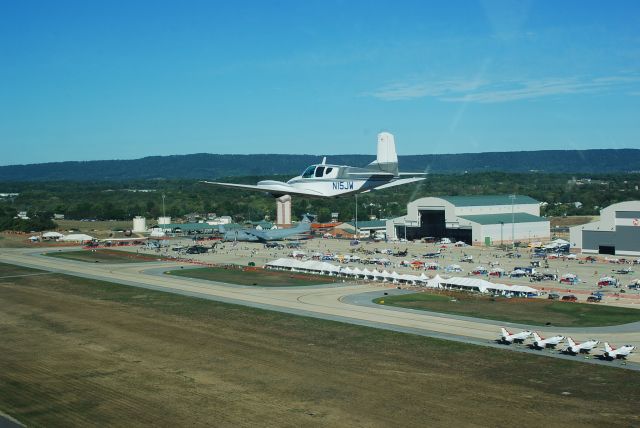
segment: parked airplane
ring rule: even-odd
[[[300,175],[285,182],[270,180],[263,180],[254,185],[245,185],[241,184],[203,181],[206,183],[226,187],[265,192],[269,193],[275,197],[286,195],[295,195],[321,198],[343,196],[383,189],[424,180],[424,177],[418,177],[400,178],[404,176],[424,175],[426,173],[404,173],[398,171],[398,162],[393,135],[387,132],[378,133],[377,159],[364,168],[327,164],[325,156],[320,164],[310,166]]]
[[[532,334],[531,331],[526,330],[519,333],[512,333],[505,329],[506,328],[501,328],[501,336],[499,339],[500,342],[511,344],[512,343],[521,343],[525,340]]]
[[[576,355],[576,354],[581,353],[589,353],[594,347],[598,345],[599,341],[591,339],[585,342],[579,343],[574,342],[571,337],[567,337],[567,342],[568,346],[562,351],[564,352]]]
[[[532,345],[538,349],[544,349],[549,347],[554,348],[566,337],[558,335],[548,338],[541,337],[537,332],[533,332],[534,341]]]
[[[246,228],[226,231],[223,225],[219,226],[219,230],[223,235],[223,241],[236,241],[259,242],[275,241],[280,240],[305,238],[309,235],[311,228],[311,224],[307,217],[296,226],[292,228],[269,230],[259,230],[251,228]]]
[[[604,346],[604,351],[603,356],[607,359],[611,359],[611,360],[619,358],[626,358],[635,348],[635,346],[629,345],[624,345],[619,348],[611,347],[609,343],[605,341]]]

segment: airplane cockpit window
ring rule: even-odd
[[[328,167],[327,169],[326,167],[325,175],[329,175],[332,171],[333,169],[332,167]]]
[[[314,171],[316,166],[315,165],[311,165],[313,166],[309,166],[304,172],[303,171],[302,178],[309,178],[313,177]]]
[[[320,167],[317,167],[315,173],[315,177],[322,177],[325,169],[326,168],[322,166],[318,166]]]

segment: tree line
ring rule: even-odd
[[[177,218],[189,213],[213,213],[233,216],[236,221],[255,221],[267,218],[275,219],[275,200],[264,193],[220,188],[190,180],[158,180],[100,181],[0,182],[0,193],[19,193],[17,197],[0,199],[0,229],[13,229],[37,230],[52,227],[43,220],[50,219],[53,213],[62,214],[68,219],[128,220],[138,215],[153,219],[164,214]],[[483,172],[463,174],[432,174],[419,183],[358,195],[358,220],[365,220],[372,216],[379,218],[390,218],[405,214],[407,202],[426,196],[514,194],[526,195],[548,204],[542,207],[542,215],[553,216],[598,214],[600,209],[617,202],[640,199],[640,174],[631,173],[591,175],[587,181],[569,174]],[[316,214],[321,222],[330,221],[332,213],[338,213],[339,221],[351,221],[355,216],[355,197],[317,199],[294,197],[292,206],[294,218],[300,219],[307,212]],[[235,182],[252,184],[262,179],[284,180],[288,177],[271,175],[226,178]],[[30,226],[14,218],[18,211],[26,211],[33,220]]]

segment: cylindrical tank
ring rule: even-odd
[[[162,216],[158,218],[158,223],[159,225],[163,225],[170,224],[171,222],[171,217],[167,216],[165,217]]]
[[[146,232],[146,218],[141,216],[135,216],[133,220],[133,232],[136,233],[142,233]]]

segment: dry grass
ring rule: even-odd
[[[0,409],[29,425],[50,426],[318,426],[579,426],[634,426],[640,423],[636,404],[640,395],[640,373],[510,352],[271,312],[55,274],[51,275],[0,279]],[[0,264],[0,278],[10,269]]]

